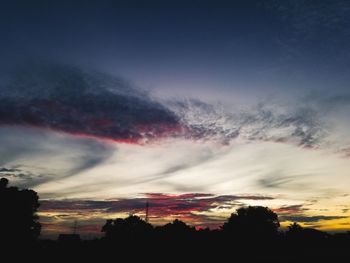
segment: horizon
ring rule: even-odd
[[[82,236],[96,234],[106,220],[126,216],[130,213],[143,216],[145,203],[149,202],[150,224],[161,225],[178,219],[196,227],[218,227],[238,208],[244,206],[266,206],[279,215],[282,228],[295,221],[305,227],[333,233],[350,231],[350,87],[350,3],[342,0],[311,2],[302,0],[202,1],[107,1],[26,1],[2,1],[0,11],[0,31],[3,37],[0,47],[0,176],[9,179],[10,185],[32,189],[38,193],[41,205],[38,212],[42,226],[42,236],[53,236],[69,232],[74,221],[79,221]]]
[[[278,213],[267,207],[261,206],[243,206],[239,207],[222,222],[216,222],[215,226],[190,225],[180,219],[176,218],[171,221],[166,220],[162,223],[153,223],[149,221],[152,217],[149,210],[150,205],[147,199],[145,201],[144,213],[137,213],[129,212],[127,216],[107,218],[99,218],[105,224],[98,226],[96,225],[93,229],[85,226],[80,226],[77,220],[74,221],[69,232],[66,227],[61,233],[57,228],[55,232],[48,235],[47,233],[42,234],[41,228],[46,225],[41,224],[37,209],[41,206],[39,197],[36,192],[30,189],[21,189],[15,186],[10,186],[7,178],[1,178],[1,184],[0,188],[3,198],[7,196],[8,200],[13,199],[8,207],[2,207],[8,209],[16,203],[19,205],[18,201],[22,202],[30,207],[33,226],[31,229],[38,228],[39,230],[32,241],[36,238],[43,241],[48,240],[54,240],[67,245],[71,242],[76,245],[81,241],[112,240],[119,235],[126,235],[122,228],[126,231],[131,231],[128,235],[132,236],[132,229],[142,236],[139,238],[151,238],[150,232],[142,232],[141,228],[147,228],[158,233],[165,231],[170,239],[176,233],[167,232],[171,227],[180,227],[178,230],[186,228],[189,234],[200,233],[202,230],[208,237],[208,233],[220,233],[225,235],[230,234],[241,234],[246,230],[246,237],[252,234],[259,238],[263,237],[268,238],[283,238],[291,239],[293,235],[298,234],[294,238],[301,238],[302,232],[305,238],[313,238],[321,240],[326,237],[330,238],[339,239],[343,236],[349,235],[350,231],[321,231],[314,228],[302,225],[294,221],[286,222],[280,222]],[[263,229],[265,223],[265,230],[269,229],[268,224],[274,225],[273,236],[269,236],[268,232],[263,232],[259,233],[259,228]],[[245,227],[250,227],[256,230],[252,231],[248,228],[240,233],[242,225],[237,222],[233,221],[233,217],[241,221]],[[10,221],[18,219],[13,218],[14,213],[8,210]],[[7,237],[9,241],[14,238],[16,239],[16,234],[12,237]],[[107,230],[106,225],[112,226],[112,229]],[[29,200],[20,199],[26,195]],[[227,225],[234,227],[230,230]],[[23,213],[26,210],[21,208]],[[162,219],[157,216],[156,219]],[[259,215],[258,211],[263,214]],[[79,201],[82,203],[87,201]],[[119,224],[118,228],[115,224]],[[139,229],[138,227],[144,226]],[[245,212],[250,211],[250,213]]]

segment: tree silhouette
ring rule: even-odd
[[[270,210],[269,208],[260,206],[250,206],[246,207],[243,207],[236,210],[236,213],[231,214],[231,215],[227,222],[224,223],[222,230],[227,234],[238,239],[255,239],[253,240],[262,239],[267,239],[275,237],[278,235],[278,229],[280,225],[279,223],[277,214]]]
[[[157,230],[159,234],[162,238],[166,237],[170,238],[175,239],[175,240],[188,238],[195,234],[195,228],[189,226],[181,220],[175,219],[174,221],[163,226],[157,228]]]
[[[170,235],[184,235],[192,233],[195,229],[194,228],[189,226],[181,220],[176,219],[171,223],[169,223],[163,226],[162,229],[162,230]]]
[[[37,193],[35,191],[26,189],[20,190],[16,187],[8,187],[8,179],[2,177],[0,180],[0,239],[7,242],[16,241],[16,243],[25,242],[30,242],[36,239],[40,235],[41,226],[38,220],[36,213],[39,206],[38,197]]]
[[[118,218],[114,220],[107,220],[105,225],[102,228],[102,232],[105,232],[105,237],[107,240],[119,242],[135,241],[139,241],[143,239],[147,236],[151,234],[153,229],[152,225],[146,222],[139,217],[134,215],[130,215],[130,216],[124,219]]]

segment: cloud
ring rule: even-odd
[[[186,218],[190,220],[196,212],[207,212],[213,209],[224,206],[231,208],[240,204],[240,201],[247,200],[272,200],[274,197],[257,195],[222,195],[216,196],[211,194],[201,193],[193,193],[178,195],[169,195],[161,193],[149,193],[144,196],[145,197],[139,198],[108,200],[41,200],[40,213],[57,212],[61,213],[74,212],[89,213],[98,212],[106,214],[113,213],[144,213],[146,202],[150,203],[149,204],[150,213],[153,218],[164,218],[169,217]]]
[[[18,169],[12,168],[0,167],[0,173],[15,173],[21,171]]]
[[[286,187],[288,184],[289,188],[291,184],[295,179],[295,176],[286,176],[280,175],[283,173],[279,171],[280,172],[274,173],[273,173],[270,175],[265,176],[262,178],[258,179],[258,184],[265,188],[279,188]]]
[[[148,94],[133,87],[121,79],[109,75],[81,69],[73,66],[45,64],[26,65],[22,68],[17,68],[8,84],[2,84],[0,95],[0,124],[33,126],[65,132],[82,136],[87,136],[105,138],[118,141],[135,143],[147,139],[165,136],[169,136],[183,132],[183,128],[179,123],[176,115],[161,104],[152,99]]]
[[[0,128],[0,143],[2,146],[0,149],[0,165],[3,165],[0,170],[1,175],[9,178],[11,183],[20,187],[35,187],[46,182],[58,180],[75,175],[102,163],[115,153],[116,149],[108,144],[88,138],[80,138],[66,136],[56,133],[49,132],[45,130],[21,127],[14,127],[4,126]]]
[[[240,104],[234,107],[220,104],[211,104],[195,99],[163,101],[157,101],[148,94],[140,89],[135,88],[124,80],[110,75],[66,65],[40,64],[35,64],[17,68],[8,81],[1,84],[0,101],[0,125],[22,125],[35,127],[72,134],[82,137],[111,140],[119,142],[140,143],[160,138],[179,137],[194,140],[215,140],[228,145],[233,139],[242,139],[250,141],[268,141],[290,143],[296,144],[302,147],[315,148],[319,147],[327,136],[329,131],[323,117],[324,113],[328,112],[337,107],[347,105],[349,98],[346,94],[327,96],[308,96],[303,99],[303,103],[297,103],[291,107],[270,101],[266,101],[249,108],[242,108]],[[175,166],[174,169],[183,169]]]
[[[192,99],[182,101],[173,101],[169,103],[169,107],[178,115],[181,122],[190,132],[185,134],[194,139],[215,139],[227,143],[236,138],[241,138],[250,141],[258,140],[263,141],[286,142],[295,143],[303,147],[317,147],[320,142],[324,137],[326,132],[325,127],[323,127],[318,112],[310,107],[298,107],[294,108],[280,107],[271,103],[261,103],[249,109],[234,111],[222,105],[213,105]]]
[[[178,117],[180,122],[187,130],[184,136],[191,139],[204,141],[212,140],[228,144],[235,140],[242,140],[248,142],[255,142],[259,141],[285,143],[304,148],[317,149],[325,149],[348,156],[350,147],[348,117],[350,113],[350,93],[344,91],[339,93],[320,93],[310,92],[302,95],[298,98],[289,98],[288,102],[278,98],[273,98],[263,101],[251,106],[208,103],[194,99],[174,100],[164,102]]]
[[[302,212],[308,210],[308,209],[303,206],[305,205],[299,204],[297,205],[289,205],[283,206],[272,210],[275,210],[273,211],[279,214],[294,214]]]
[[[315,223],[321,221],[340,219],[347,218],[347,216],[336,216],[314,215],[307,215],[303,214],[307,211],[309,211],[309,212],[314,209],[306,208],[304,204],[298,204],[296,205],[288,205],[282,206],[278,208],[273,209],[273,211],[279,215],[280,221],[288,221],[306,223]],[[326,209],[318,209],[319,211],[324,210],[328,210]]]
[[[300,222],[310,223],[317,222],[325,220],[331,220],[347,218],[346,216],[325,216],[321,215],[313,216],[309,216],[299,215],[301,216],[295,215],[297,216],[282,216],[281,219],[285,221]]]
[[[6,168],[1,168],[0,175],[2,177],[9,179],[10,183],[20,188],[30,188],[46,181],[50,179],[48,179],[48,175],[38,174],[32,172],[19,169],[11,168],[10,169]]]

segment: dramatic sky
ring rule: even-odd
[[[180,1],[132,1],[38,1],[4,1],[0,2],[0,176],[9,178],[12,185],[33,188],[41,198],[40,219],[44,236],[55,236],[59,233],[71,231],[74,220],[78,220],[81,234],[96,236],[107,218],[124,217],[131,213],[144,217],[146,200],[150,205],[150,223],[161,224],[177,218],[197,227],[218,227],[238,207],[246,205],[261,205],[269,207],[279,214],[283,227],[294,221],[307,226],[329,231],[350,231],[350,1],[344,0]]]

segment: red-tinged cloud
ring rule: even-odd
[[[158,138],[183,135],[187,130],[180,122],[178,118],[173,112],[154,100],[146,93],[132,87],[120,79],[96,72],[87,72],[71,66],[53,65],[32,66],[17,70],[10,81],[1,88],[0,99],[0,125],[23,125],[49,129],[69,133],[78,136],[106,139],[120,142],[137,143]]]
[[[11,80],[1,86],[0,99],[0,125],[22,125],[39,127],[81,136],[127,143],[142,143],[146,141],[172,137],[180,137],[196,140],[208,139],[226,143],[238,137],[250,140],[257,140],[296,143],[304,147],[311,147],[318,146],[325,134],[324,128],[321,124],[317,109],[305,106],[282,113],[269,105],[261,104],[257,107],[245,112],[231,112],[210,104],[195,99],[166,101],[162,103],[151,98],[149,94],[133,87],[121,79],[105,74],[82,70],[75,67],[63,65],[25,65],[24,69],[18,69],[12,76]]]
[[[304,205],[300,204],[296,205],[294,205],[282,206],[278,208],[272,210],[276,213],[281,215],[286,214],[296,214],[303,213],[303,212],[308,210],[308,208],[305,208]]]
[[[208,211],[211,209],[226,205],[233,205],[242,200],[270,200],[274,197],[254,195],[223,195],[217,196],[210,194],[194,193],[179,195],[170,195],[158,193],[148,193],[144,195],[146,197],[129,199],[105,200],[101,201],[93,200],[42,200],[40,211],[43,212],[50,212],[85,211],[103,211],[107,213],[124,212],[130,212],[135,213],[144,211],[146,202],[148,202],[153,215],[162,216],[181,215],[196,212]]]
[[[274,197],[255,195],[224,195],[218,196],[205,193],[193,193],[178,195],[171,195],[159,193],[146,193],[142,198],[107,200],[98,201],[94,200],[41,200],[40,213],[45,214],[46,222],[49,214],[53,214],[55,218],[49,222],[56,221],[57,224],[66,224],[74,221],[74,217],[83,221],[83,225],[95,225],[89,222],[90,217],[106,218],[115,213],[134,214],[145,215],[146,202],[149,206],[149,215],[153,223],[163,222],[177,218],[195,226],[218,228],[226,218],[219,217],[214,215],[208,216],[207,213],[214,209],[219,209],[223,207],[227,209],[242,205],[242,201],[247,200],[270,200]],[[105,222],[99,221],[100,226]]]

